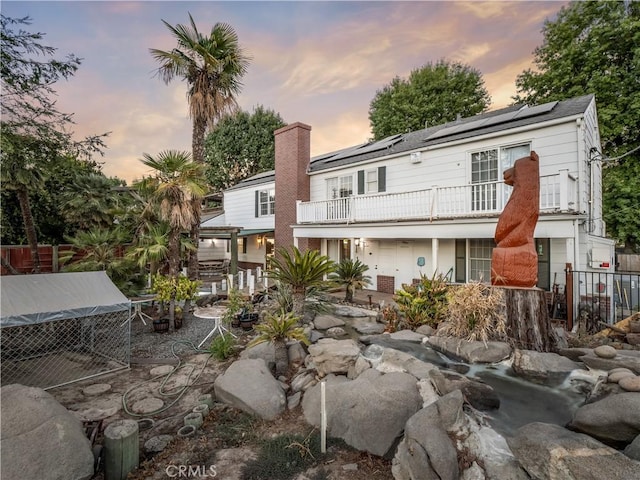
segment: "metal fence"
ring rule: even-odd
[[[129,310],[105,314],[39,323],[25,326],[5,327],[0,330],[0,341],[2,346],[0,354],[1,385],[15,383],[47,389],[81,380],[98,375],[129,367],[130,363],[130,333]]]
[[[571,271],[575,318],[587,317],[592,324],[599,322],[613,324],[622,320],[635,313],[640,311],[640,272],[601,272]]]

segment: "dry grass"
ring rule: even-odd
[[[506,317],[503,307],[503,291],[478,282],[472,282],[453,289],[448,294],[448,318],[438,331],[444,334],[473,341],[478,340],[485,342],[489,340],[500,340],[506,337]]]

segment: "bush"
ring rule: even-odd
[[[236,342],[235,338],[231,334],[227,333],[223,335],[216,336],[212,342],[209,350],[212,356],[218,360],[223,361],[233,356],[235,352]]]
[[[466,339],[471,341],[478,340],[485,342],[489,340],[503,340],[506,336],[506,315],[503,308],[503,290],[481,283],[473,282],[452,289],[449,294],[448,309],[448,320],[438,331],[443,334]]]
[[[446,276],[440,273],[434,274],[432,279],[422,274],[419,283],[410,285],[404,284],[402,289],[396,291],[394,299],[400,311],[405,317],[404,322],[408,328],[414,329],[426,323],[435,328],[445,316],[447,309],[447,293],[449,288]]]

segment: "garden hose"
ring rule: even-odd
[[[159,414],[167,410],[177,403],[182,397],[189,387],[193,386],[203,372],[211,358],[211,354],[207,359],[200,370],[191,381],[191,377],[196,370],[196,366],[192,364],[182,364],[182,361],[175,351],[175,347],[180,344],[184,344],[191,347],[195,351],[199,353],[209,353],[209,351],[197,348],[191,341],[174,341],[171,347],[171,352],[174,357],[178,359],[178,364],[169,373],[159,375],[147,380],[134,385],[125,391],[122,397],[123,410],[129,415],[135,417],[145,417]],[[165,377],[158,390],[159,395],[163,397],[175,397],[170,403],[157,410],[140,414],[130,411],[127,405],[127,396],[134,390],[144,385],[157,380],[162,377]],[[186,384],[178,389],[171,391],[165,391],[164,387],[175,373],[179,371],[183,367],[190,367],[191,369],[188,375]]]

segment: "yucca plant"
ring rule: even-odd
[[[293,311],[297,316],[302,317],[304,310],[304,303],[307,293],[312,289],[322,289],[330,284],[324,278],[335,271],[335,263],[326,256],[321,255],[317,250],[308,250],[303,253],[293,245],[290,250],[286,249],[279,249],[277,255],[272,259],[271,268],[265,273],[268,277],[291,287],[293,300]]]
[[[298,340],[309,346],[310,343],[305,333],[303,328],[299,326],[299,317],[291,312],[280,312],[276,314],[267,314],[264,320],[253,328],[259,334],[247,345],[249,347],[263,343],[270,342],[274,344],[275,350],[276,376],[285,375],[289,365],[287,348],[286,343],[289,340]]]
[[[424,324],[428,324],[434,327],[443,319],[447,309],[447,294],[448,288],[447,277],[440,273],[436,273],[430,278],[425,275],[421,275],[420,281],[416,284],[409,285],[405,284],[402,289],[396,291],[394,299],[399,309],[404,315],[404,323],[410,328],[414,329]]]
[[[467,339],[471,341],[478,340],[485,342],[489,340],[503,340],[506,336],[506,317],[503,307],[503,293],[501,289],[477,282],[472,282],[453,288],[448,295],[448,319],[438,331],[443,334]]]
[[[354,294],[356,289],[361,289],[371,284],[371,280],[370,276],[363,274],[370,268],[358,259],[344,258],[337,266],[334,274],[329,277],[329,279],[340,285],[345,285],[346,289],[345,296],[345,302],[352,302]]]

